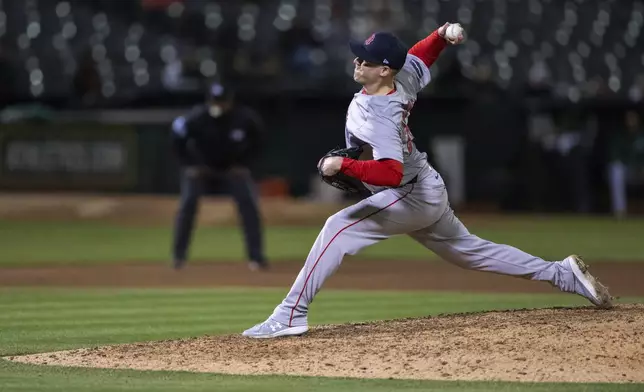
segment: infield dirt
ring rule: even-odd
[[[317,326],[302,337],[262,340],[253,340],[237,336],[211,336],[180,340],[139,343],[12,357],[15,361],[50,365],[151,370],[172,370],[234,374],[277,374],[338,377],[467,380],[547,381],[562,382],[644,382],[644,305],[621,305],[609,311],[586,308],[525,310],[456,315],[345,325]]]

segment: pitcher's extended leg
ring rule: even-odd
[[[442,217],[433,226],[410,233],[411,237],[444,259],[463,268],[516,276],[537,280],[549,281],[556,283],[566,279],[562,276],[567,273],[559,264],[549,262],[508,245],[498,244],[478,237],[470,233],[449,207]]]
[[[447,208],[443,216],[432,226],[410,233],[410,236],[444,259],[463,268],[515,276],[533,280],[549,282],[563,291],[577,293],[587,298],[598,306],[607,307],[610,297],[607,292],[601,293],[603,286],[599,285],[591,275],[587,273],[585,265],[577,256],[571,256],[561,261],[549,262],[508,245],[494,243],[471,234],[455,215],[451,208]]]

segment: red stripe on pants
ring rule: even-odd
[[[326,246],[318,257],[311,270],[307,276],[305,282],[301,291],[295,304],[292,308],[289,320],[289,327],[292,327],[293,314],[295,309],[298,305],[305,290],[309,280],[313,272],[324,254],[333,241],[345,230],[353,226],[378,213],[387,209],[406,197],[414,189],[412,184],[412,189],[408,192],[399,198],[388,205],[344,227],[336,233]]]

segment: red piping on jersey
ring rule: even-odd
[[[395,93],[396,92],[396,88],[395,87],[385,95],[391,95]],[[364,88],[361,91],[362,94],[369,95]]]
[[[340,172],[360,180],[368,184],[379,186],[384,186],[395,187],[399,186],[403,176],[403,163],[393,159],[371,160],[360,161],[348,158],[343,158]]]
[[[289,320],[288,326],[292,327],[293,314],[295,309],[298,305],[305,290],[309,280],[313,272],[324,254],[334,240],[345,230],[373,216],[378,213],[383,211],[392,206],[407,196],[412,192],[414,188],[413,183],[410,190],[402,196],[397,199],[386,206],[381,208],[377,211],[373,212],[362,218],[346,226],[341,229],[336,233],[325,247],[321,253],[318,257],[311,270],[308,274],[305,281],[297,300],[295,304],[292,308]]]
[[[439,56],[441,52],[447,45],[447,41],[438,35],[438,30],[436,30],[427,37],[415,44],[415,45],[407,52],[421,59],[425,64],[429,68]]]

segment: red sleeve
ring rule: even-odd
[[[443,38],[438,35],[438,29],[431,34],[429,36],[418,42],[407,52],[419,58],[425,63],[425,65],[429,68],[438,57],[442,50],[446,47],[447,43]]]
[[[360,161],[344,157],[340,171],[345,174],[356,178],[370,185],[395,187],[399,186],[403,176],[403,166],[401,162],[393,159],[371,160]]]

